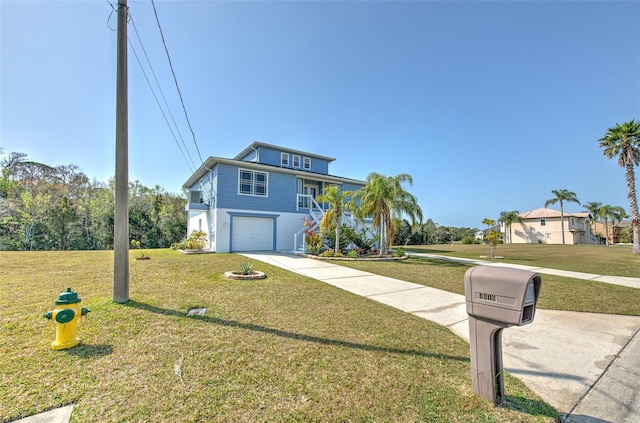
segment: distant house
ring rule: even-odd
[[[329,174],[329,165],[335,158],[260,142],[254,142],[232,158],[209,157],[182,186],[189,194],[186,209],[188,216],[187,234],[197,229],[205,232],[209,240],[208,248],[212,251],[219,252],[266,250],[292,251],[302,249],[305,230],[316,229],[328,205],[320,204],[315,200],[328,185],[338,185],[342,191],[353,191],[365,186],[365,182]]]
[[[622,231],[631,226],[631,220],[624,220],[620,221],[608,221],[607,225],[608,227],[609,240],[609,244],[615,244],[621,242],[621,235]],[[606,230],[605,225],[603,221],[594,222],[594,235],[596,235],[601,243],[605,244],[606,236]]]
[[[511,224],[511,243],[531,243],[562,244],[561,212],[559,211],[547,208],[540,208],[518,214],[522,221],[521,223],[516,221]],[[564,228],[565,244],[594,244],[599,243],[597,239],[591,232],[591,216],[589,212],[570,213],[564,212]],[[509,241],[509,228],[501,223],[501,231],[505,240]]]

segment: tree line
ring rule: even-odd
[[[75,165],[52,166],[29,160],[26,154],[13,151],[0,159],[0,250],[101,250],[113,248],[114,204],[115,183],[113,179],[106,183],[92,180]],[[162,248],[184,239],[187,224],[184,209],[184,195],[167,192],[158,185],[152,188],[146,187],[138,181],[129,182],[129,238],[145,248]]]

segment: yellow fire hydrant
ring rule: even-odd
[[[54,350],[67,349],[75,346],[81,341],[77,336],[77,330],[79,319],[85,316],[90,310],[84,307],[80,307],[81,300],[77,293],[68,288],[58,296],[60,297],[55,301],[56,309],[48,312],[43,316],[51,322],[57,335],[51,346]]]

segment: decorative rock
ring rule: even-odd
[[[255,271],[251,272],[253,273],[247,274],[242,274],[241,272],[231,271],[227,271],[224,275],[226,279],[237,280],[257,280],[266,278],[265,272]]]

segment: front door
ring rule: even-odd
[[[319,187],[317,183],[308,183],[299,179],[299,187],[298,185],[299,190],[302,194],[311,196],[314,200],[317,196]],[[308,197],[303,197],[300,202],[299,207],[306,208],[312,208],[313,204]],[[301,185],[302,189],[300,190]]]
[[[318,187],[314,186],[305,185],[304,190],[305,191],[304,193],[311,196],[311,198],[315,199],[317,195],[317,188]],[[308,207],[312,207],[312,205],[311,203],[306,206]]]

